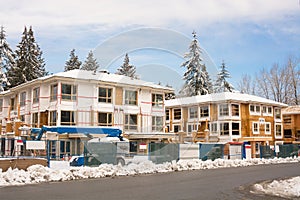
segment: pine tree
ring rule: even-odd
[[[211,85],[208,73],[207,73],[205,65],[202,63],[203,59],[201,57],[202,52],[198,43],[196,32],[195,31],[191,34],[193,34],[193,40],[189,48],[189,52],[184,55],[184,58],[187,59],[181,66],[187,68],[186,72],[184,73],[183,80],[185,80],[185,83],[180,93],[183,96],[187,96],[204,95],[210,93],[210,85]]]
[[[95,59],[93,53],[91,50],[88,54],[88,55],[83,65],[82,64],[81,70],[93,71],[97,71],[97,70],[99,67],[99,65],[96,58]]]
[[[76,69],[80,69],[80,67],[82,63],[83,62],[79,61],[79,59],[77,55],[75,55],[75,49],[72,49],[70,54],[70,58],[67,62],[66,60],[66,63],[64,71],[66,71],[64,72]]]
[[[6,71],[11,68],[14,67],[15,63],[15,56],[7,41],[6,42],[6,37],[5,33],[4,28],[5,27],[1,26],[0,37],[0,92],[4,91],[4,87],[5,88],[11,85],[9,83],[6,75]]]
[[[126,53],[123,64],[117,71],[116,74],[123,75],[136,79],[138,79],[137,75],[135,74],[136,72],[136,67],[132,65],[129,64],[129,57],[127,53]]]
[[[226,65],[225,65],[224,61],[223,61],[220,67],[220,70],[217,76],[217,79],[215,85],[215,92],[231,92],[234,90],[233,86],[225,79],[231,78],[229,71],[226,69]]]
[[[47,75],[47,73],[45,69],[45,65],[44,61],[42,57],[42,52],[39,46],[36,42],[33,33],[32,27],[30,27],[28,31],[25,26],[21,41],[17,47],[16,54],[16,64],[13,68],[8,69],[7,74],[8,79],[11,84],[11,87],[14,87],[18,85],[35,79]]]

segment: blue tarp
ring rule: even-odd
[[[44,132],[48,131],[51,132],[56,132],[59,134],[65,134],[63,133],[72,134],[79,134],[77,133],[86,134],[105,134],[109,137],[120,137],[123,131],[117,128],[111,127],[89,126],[85,127],[69,126],[44,126],[41,128],[35,128],[31,130],[31,133],[38,133],[37,138],[35,139],[40,140]]]

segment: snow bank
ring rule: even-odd
[[[283,180],[275,180],[270,183],[264,182],[259,184],[255,184],[254,187],[254,191],[251,192],[259,193],[263,193],[277,196],[287,198],[293,198],[300,197],[300,176],[296,177],[294,177],[289,179]]]
[[[103,164],[97,167],[70,167],[66,161],[59,162],[55,161],[50,161],[50,168],[39,165],[34,165],[28,168],[27,171],[15,169],[10,169],[3,173],[0,168],[0,186],[7,186],[31,184],[35,184],[45,182],[64,181],[93,178],[97,178],[119,176],[127,176],[143,174],[160,173],[189,170],[200,170],[231,167],[240,167],[256,165],[300,162],[300,158],[277,158],[273,159],[260,159],[238,160],[228,160],[218,159],[214,161],[209,160],[205,161],[199,160],[200,159],[174,161],[161,164],[155,164],[150,161],[146,161],[141,163],[134,163],[124,166],[107,164]],[[278,186],[282,186],[283,182],[274,182],[269,185],[256,184],[255,187],[257,191],[262,192],[274,191],[274,187]],[[287,187],[290,193],[299,195],[300,186],[299,185],[294,189],[290,189],[294,187],[292,183]],[[275,192],[280,192],[277,188]],[[296,181],[300,182],[299,177]]]

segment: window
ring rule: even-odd
[[[229,109],[228,104],[223,104],[219,105],[219,116],[229,116]]]
[[[271,116],[272,114],[272,107],[270,106],[263,106],[263,114],[266,115]]]
[[[38,103],[39,101],[40,92],[40,88],[38,87],[36,88],[34,88],[33,91],[33,103]]]
[[[232,113],[231,111],[232,115],[233,116],[237,116],[238,118],[239,114],[239,105],[237,104],[231,104]]]
[[[108,103],[112,103],[112,89],[110,88],[105,88],[99,87],[98,94],[98,102]]]
[[[291,119],[291,115],[285,115],[284,117],[283,115],[283,120],[284,124],[290,124],[292,120]]]
[[[276,124],[275,127],[275,137],[282,137],[282,129],[281,124]]]
[[[284,138],[292,138],[292,133],[291,129],[285,129],[284,132]]]
[[[180,131],[181,131],[181,126],[179,125],[174,125],[173,127],[174,133],[176,133]]]
[[[51,85],[50,88],[50,101],[56,101],[57,100],[58,86],[57,84],[53,84],[55,85]]]
[[[232,122],[232,135],[236,136],[240,135],[240,123]]]
[[[166,111],[165,109],[166,121],[170,120],[170,110],[168,108]]]
[[[259,122],[252,122],[252,130],[253,134],[259,134]]]
[[[0,99],[0,112],[4,111],[3,110],[3,99]]]
[[[16,110],[16,105],[15,98],[11,98],[10,101],[10,108],[11,112],[12,110]]]
[[[211,129],[211,133],[214,134],[218,134],[218,126],[217,125],[219,124],[215,123],[211,123],[211,127],[210,125]]]
[[[181,120],[181,109],[180,108],[178,109],[174,109],[174,120]]]
[[[261,114],[260,110],[260,108],[261,110],[260,105],[250,105],[250,114],[255,115],[260,115]]]
[[[192,134],[190,133],[195,132],[197,131],[197,124],[193,123],[189,123],[191,124],[187,124],[187,130],[188,134]]]
[[[22,92],[20,95],[20,106],[25,106],[26,102],[26,92]]]
[[[163,117],[161,116],[152,116],[152,131],[156,131],[161,132],[163,131]]]
[[[126,90],[125,93],[125,105],[137,105],[137,91]]]
[[[198,107],[193,107],[189,108],[189,119],[197,119],[198,117]]]
[[[50,126],[56,126],[57,124],[57,112],[55,111],[50,111],[49,115],[50,113]]]
[[[38,113],[32,113],[32,127],[38,127]]]
[[[229,123],[227,122],[223,122],[225,123],[220,123],[220,135],[223,136],[229,136]]]
[[[75,101],[76,99],[77,90],[77,86],[75,85],[66,84],[62,84],[62,99],[64,100],[68,100]]]
[[[98,115],[98,125],[101,126],[112,126],[112,113],[107,113],[99,112]]]
[[[71,147],[70,149],[71,142],[69,141],[60,141],[60,158],[63,158],[63,156],[68,155],[70,155],[70,151]]]
[[[74,111],[61,111],[61,125],[75,125],[75,115]]]
[[[201,118],[205,117],[209,117],[209,107],[207,106],[201,106],[200,109],[200,116]]]
[[[137,131],[137,115],[133,114],[125,114],[125,124],[124,129],[128,131]]]
[[[163,107],[163,95],[161,94],[152,94],[152,106],[157,107]]]
[[[265,125],[265,134],[271,134],[271,123],[270,122],[266,122]]]
[[[275,108],[274,110],[275,114],[275,119],[281,119],[281,110],[279,108]]]

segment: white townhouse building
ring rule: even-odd
[[[0,93],[0,113],[1,135],[1,150],[2,154],[8,154],[15,144],[8,144],[4,139],[13,138],[21,135],[17,127],[24,125],[29,127],[56,126],[112,126],[120,128],[129,139],[136,140],[145,139],[149,138],[153,140],[158,139],[169,138],[168,134],[164,134],[165,118],[165,108],[164,104],[165,94],[174,92],[172,88],[164,87],[153,83],[135,79],[126,76],[113,74],[106,72],[97,72],[78,70],[71,70],[73,71],[62,72],[33,80],[10,89],[11,90]],[[66,135],[58,138],[67,142],[61,150],[67,153],[76,154],[80,152],[78,145],[80,138],[71,138]]]

